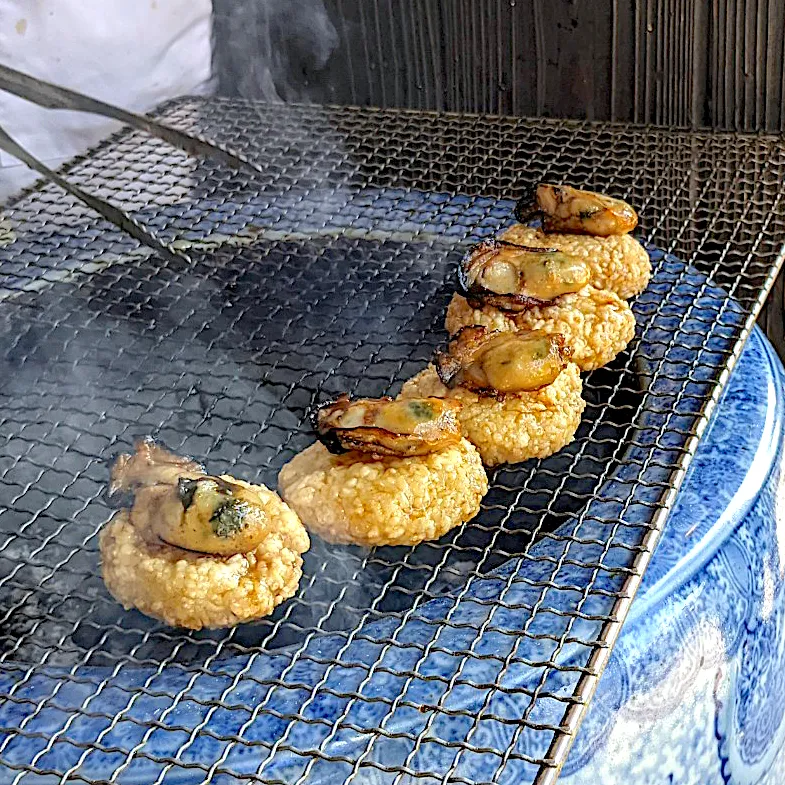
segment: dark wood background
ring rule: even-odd
[[[744,131],[785,131],[785,0],[451,0],[214,0],[214,68],[218,93],[237,96],[311,102],[416,108],[446,111],[623,121]],[[760,321],[785,358],[785,331],[783,327],[783,277],[779,279]]]

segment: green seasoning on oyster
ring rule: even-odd
[[[427,400],[413,400],[411,401],[407,401],[405,405],[412,418],[420,422],[425,422],[434,418],[434,408],[433,403]]]
[[[210,519],[213,531],[216,536],[222,538],[229,538],[237,535],[245,528],[251,507],[247,502],[238,500],[232,500],[224,503],[217,508]]]
[[[180,478],[169,494],[164,494],[159,500],[158,514],[153,521],[153,529],[160,539],[171,545],[198,552],[225,555],[246,552],[257,546],[266,533],[266,518],[259,499],[252,489],[220,477],[205,475],[197,478]]]

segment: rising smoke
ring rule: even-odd
[[[271,101],[306,102],[317,101],[323,97],[313,77],[324,69],[339,43],[339,35],[322,0],[214,0],[214,71],[217,77],[219,93],[249,98],[259,98]]]

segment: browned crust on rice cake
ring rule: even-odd
[[[514,463],[537,457],[542,458],[552,454],[571,442],[578,427],[585,404],[581,397],[582,385],[577,366],[571,362],[552,384],[538,391],[521,393],[498,400],[492,397],[482,396],[462,388],[449,389],[441,383],[433,366],[427,368],[404,384],[400,397],[436,396],[457,399],[463,404],[459,417],[464,434],[478,449],[486,466],[494,466],[501,463]]]
[[[612,292],[585,287],[580,292],[564,295],[553,305],[536,307],[520,313],[505,312],[490,306],[474,310],[464,297],[456,293],[449,304],[444,326],[452,336],[464,326],[481,325],[490,329],[512,331],[522,329],[540,330],[549,334],[561,334],[572,353],[570,358],[584,372],[599,368],[613,360],[632,340],[635,330],[635,318],[629,305]]]
[[[278,604],[295,594],[301,574],[302,554],[310,545],[306,530],[296,515],[276,494],[261,486],[251,486],[261,495],[271,520],[270,532],[263,542],[251,552],[229,556],[201,554],[174,547],[144,534],[132,523],[128,510],[119,511],[100,533],[100,546],[103,578],[109,591],[126,609],[135,608],[170,625],[196,629],[225,627],[267,616]]]
[[[475,515],[487,490],[487,479],[479,454],[467,440],[462,439],[460,443],[425,456],[405,458],[389,457],[376,458],[356,452],[333,456],[321,443],[313,444],[285,465],[279,474],[279,487],[284,498],[300,516],[310,531],[329,541],[369,546],[388,545],[413,545],[425,540],[433,540]]]

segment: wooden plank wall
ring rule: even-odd
[[[281,97],[355,104],[518,115],[627,120],[665,125],[706,126],[735,130],[785,130],[785,71],[784,60],[785,0],[490,0],[279,0],[215,0],[216,69],[221,92],[250,95],[274,88]]]
[[[785,0],[428,0],[215,0],[214,63],[219,93],[312,102],[430,109],[446,111],[630,121],[668,126],[705,127],[744,131],[785,131]],[[779,280],[760,321],[785,358],[785,332],[783,328],[783,279]]]

